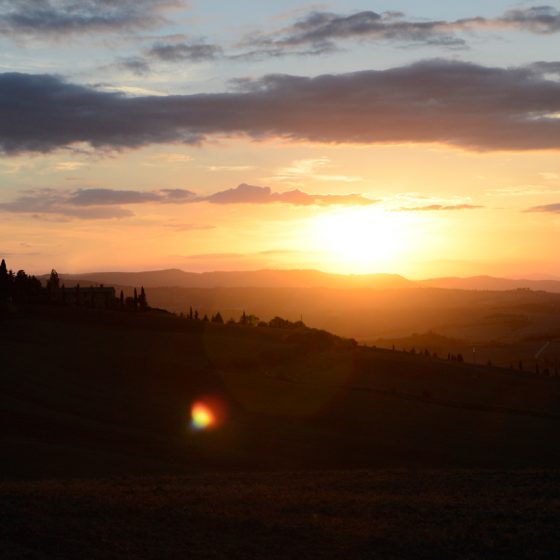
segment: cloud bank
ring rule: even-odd
[[[149,191],[121,190],[100,188],[80,189],[72,191],[66,191],[51,189],[28,190],[15,200],[10,202],[0,203],[0,212],[32,214],[38,217],[53,215],[69,218],[86,219],[106,219],[131,217],[135,214],[124,206],[150,203],[163,204],[187,204],[207,202],[213,204],[266,204],[281,203],[299,206],[358,205],[369,205],[377,202],[358,194],[339,195],[329,194],[311,194],[296,190],[280,193],[273,192],[271,188],[242,184],[235,188],[229,189],[206,196],[199,196],[187,189],[165,189]]]
[[[0,74],[0,151],[9,154],[28,152],[47,152],[85,142],[94,148],[123,149],[166,143],[202,144],[211,135],[240,135],[258,139],[273,138],[320,143],[382,144],[387,143],[439,143],[478,151],[560,149],[560,82],[548,79],[538,67],[496,68],[456,61],[432,60],[386,70],[324,75],[312,78],[286,75],[269,75],[260,79],[239,81],[235,91],[208,94],[130,97],[121,94],[68,83],[55,76],[8,73]]]

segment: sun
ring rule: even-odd
[[[308,249],[322,254],[325,261],[325,268],[343,273],[389,272],[399,269],[408,255],[412,255],[417,247],[421,246],[422,237],[420,224],[416,218],[401,212],[391,212],[378,208],[360,208],[353,207],[336,209],[312,218],[309,224],[308,235]]]

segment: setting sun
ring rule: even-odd
[[[308,249],[323,253],[325,259],[324,268],[352,273],[365,273],[397,269],[404,258],[418,247],[423,247],[422,230],[419,226],[420,222],[416,217],[400,212],[389,212],[379,208],[351,208],[337,209],[310,219]]]

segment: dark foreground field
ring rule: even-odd
[[[4,559],[41,558],[65,559],[84,558],[343,558],[422,559],[451,558],[474,559],[559,558],[558,526],[560,517],[560,471],[546,471],[472,470],[398,471],[381,470],[265,473],[255,474],[206,474],[176,477],[131,478],[125,477],[94,481],[71,481],[16,482],[0,484],[1,506],[0,525]]]
[[[49,308],[9,314],[0,320],[0,554],[1,558],[314,558],[559,558],[560,484],[560,379],[388,350],[358,347],[355,343],[305,328],[248,327],[194,322],[160,314],[127,314]],[[221,403],[225,411],[223,423],[206,432],[190,429],[190,405],[200,399]]]

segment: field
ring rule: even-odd
[[[324,332],[307,329],[278,329],[194,322],[163,314],[140,314],[47,308],[6,316],[0,322],[2,443],[0,521],[4,558],[229,558],[233,557],[528,558],[556,558],[560,478],[560,379],[501,368],[478,366],[407,352],[362,347]],[[201,399],[222,403],[224,420],[214,431],[194,431],[189,423],[191,403]]]
[[[560,512],[560,475],[559,471],[459,470],[418,471],[412,470],[202,474],[178,477],[136,478],[123,477],[91,481],[51,481],[0,484],[2,515],[0,519],[4,559],[42,558],[70,559],[79,557],[111,559],[130,558],[336,558],[431,559],[435,558],[554,559],[560,554],[557,532]]]

